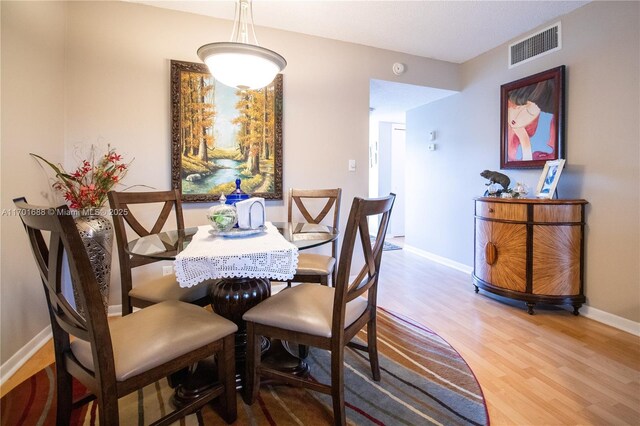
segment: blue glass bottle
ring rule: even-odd
[[[244,200],[250,198],[250,195],[241,190],[240,186],[241,182],[241,179],[236,179],[235,183],[237,188],[231,193],[227,195],[225,203],[231,205],[235,205],[236,202]]]

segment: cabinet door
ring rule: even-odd
[[[526,225],[494,222],[476,219],[475,273],[477,277],[495,286],[514,291],[526,292]]]
[[[538,226],[533,227],[533,281],[532,290],[533,294],[554,295],[576,295],[580,293],[580,266],[581,232],[580,226]]]

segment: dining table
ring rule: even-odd
[[[236,336],[236,349],[237,387],[242,387],[246,357],[246,323],[241,319],[244,313],[271,295],[271,280],[264,276],[258,276],[252,271],[235,270],[234,275],[215,280],[210,289],[211,306],[214,312],[234,322],[239,327]],[[202,235],[203,226],[186,228],[182,230],[170,230],[141,237],[130,241],[125,249],[131,256],[158,260],[173,261],[187,249],[197,235]],[[338,238],[339,231],[331,226],[293,222],[269,222],[285,240],[300,250],[306,250],[332,242]],[[307,374],[308,367],[297,351],[293,350],[284,342],[271,342],[267,339],[262,339],[261,346],[264,362],[274,365],[285,371]],[[202,392],[202,388],[207,386],[210,381],[204,378],[207,374],[191,374],[191,384],[178,387],[173,401],[178,404],[185,404]],[[236,247],[251,244],[253,239],[259,236],[260,232],[248,232],[245,238],[239,231],[234,237],[232,232],[227,237],[218,235],[218,249],[227,240]],[[203,367],[210,371],[212,367]]]

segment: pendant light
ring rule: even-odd
[[[216,42],[203,45],[198,49],[197,54],[207,66],[215,79],[228,86],[242,90],[262,88],[272,82],[276,75],[286,67],[287,62],[281,55],[271,50],[259,46],[254,29],[251,0],[238,0],[236,4],[236,10],[233,30],[230,42]]]

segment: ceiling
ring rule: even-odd
[[[387,122],[402,123],[406,123],[405,114],[406,111],[417,107],[451,95],[457,93],[454,91],[414,85],[388,81],[372,79],[370,83],[370,118],[374,120]]]
[[[495,47],[524,35],[529,31],[587,4],[590,1],[490,1],[486,0],[466,1],[433,1],[419,0],[411,1],[331,0],[253,0],[254,25],[295,32],[457,63],[463,63]],[[404,112],[455,92],[372,79],[370,105],[374,110],[371,116],[382,121],[404,122]],[[232,20],[234,16],[235,0],[202,1],[126,0],[147,5]],[[260,41],[260,33],[257,29],[257,36]]]
[[[587,1],[406,1],[394,0],[380,1],[358,0],[339,1],[315,0],[253,0],[254,25],[274,28],[375,47],[451,62],[462,63],[562,15],[566,14],[584,5]],[[225,19],[234,20],[235,1],[228,0],[202,1],[128,0],[138,3]]]

